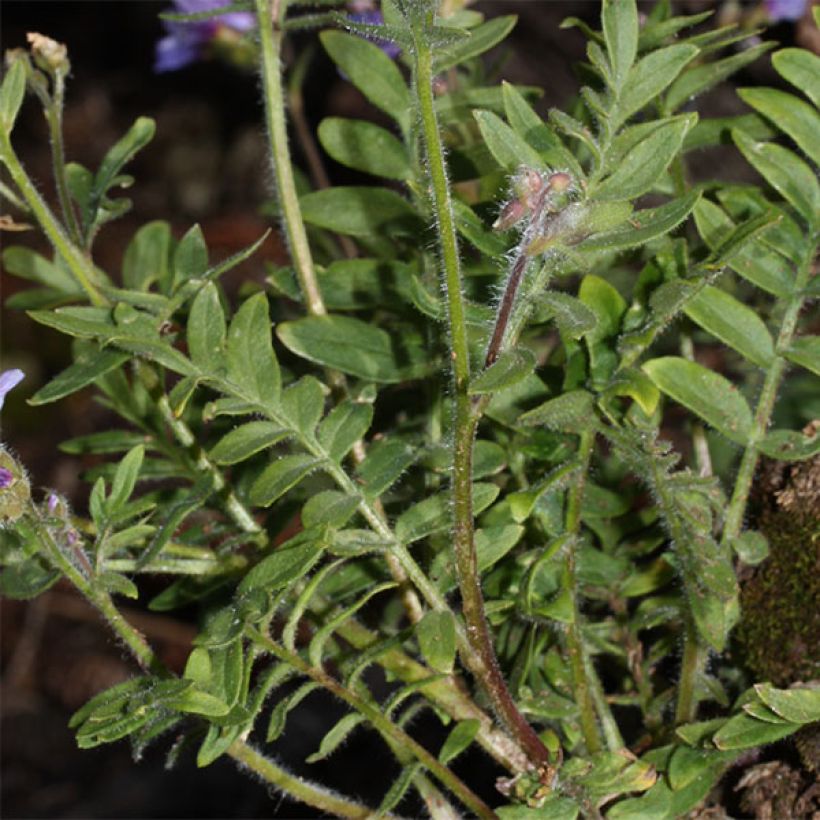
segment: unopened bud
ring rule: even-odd
[[[569,174],[562,172],[551,174],[547,182],[552,191],[560,193],[568,189],[572,183],[572,178]]]
[[[36,32],[29,32],[26,39],[30,43],[32,56],[39,67],[50,73],[58,72],[68,73],[70,66],[65,45]]]
[[[533,208],[544,187],[544,178],[539,172],[531,168],[522,168],[517,175],[513,184],[513,188],[516,194],[528,208]]]
[[[506,231],[525,217],[528,211],[524,204],[518,199],[513,199],[505,205],[495,222],[493,224],[493,230],[500,231]]]

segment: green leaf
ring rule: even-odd
[[[537,809],[521,804],[516,804],[499,807],[496,811],[501,820],[576,820],[580,812],[580,806],[573,800],[567,797],[556,796],[553,792]],[[652,820],[657,820],[658,816],[654,816]]]
[[[753,748],[775,742],[792,734],[800,728],[800,724],[785,723],[780,725],[761,721],[744,713],[732,716],[713,737],[713,743],[719,750],[731,750]]]
[[[787,48],[777,51],[772,57],[772,63],[779,74],[807,95],[816,106],[820,107],[820,57],[808,50],[801,48]]]
[[[537,169],[546,169],[546,164],[537,151],[533,148],[495,114],[489,111],[474,111],[473,115],[477,123],[482,136],[490,152],[502,168],[509,172],[514,172],[522,165]]]
[[[122,277],[124,288],[146,292],[154,282],[167,283],[169,275],[169,261],[172,238],[169,223],[162,221],[154,221],[146,224],[138,229],[126,248],[122,264]]]
[[[302,508],[301,517],[303,526],[310,527],[325,525],[336,528],[344,526],[357,509],[360,501],[357,497],[333,490],[325,490],[311,497]]]
[[[10,135],[25,96],[26,86],[26,68],[23,57],[13,60],[0,87],[0,120],[3,128],[7,135]]]
[[[756,141],[739,130],[732,130],[732,138],[747,160],[775,190],[783,196],[803,217],[809,225],[816,225],[820,219],[820,184],[808,164],[791,151],[777,144]]]
[[[598,423],[594,407],[594,396],[585,390],[573,390],[549,400],[520,416],[519,423],[526,426],[543,425],[553,430],[567,432],[579,432],[595,428]]]
[[[626,225],[615,230],[593,235],[576,246],[576,251],[618,251],[645,244],[672,231],[686,219],[695,207],[701,196],[701,191],[693,190],[689,194],[669,202],[657,208],[641,210],[634,213]]]
[[[774,344],[765,324],[755,311],[745,305],[725,291],[712,286],[706,286],[690,299],[684,309],[685,314],[701,327],[744,356],[751,362],[763,368],[767,368],[772,364],[775,355]]]
[[[333,159],[348,167],[381,177],[398,180],[407,180],[412,173],[406,149],[398,139],[381,127],[365,121],[332,117],[323,119],[318,130],[318,136],[322,146]]]
[[[726,117],[711,117],[700,121],[688,132],[684,141],[683,150],[687,152],[720,145],[731,144],[731,130],[740,130],[755,140],[768,140],[776,138],[778,134],[777,130],[763,117],[755,113]]]
[[[371,499],[379,497],[391,486],[395,483],[405,470],[413,464],[417,457],[416,450],[406,442],[400,439],[387,437],[377,442],[370,447],[366,458],[356,469],[356,477],[362,485],[364,494]]]
[[[590,273],[582,279],[579,290],[579,300],[594,312],[597,318],[596,326],[586,337],[591,341],[597,341],[616,335],[620,328],[621,319],[627,308],[626,302],[617,290],[604,279]]]
[[[281,406],[283,415],[293,427],[309,439],[313,439],[315,429],[324,412],[325,394],[322,384],[313,376],[307,375],[288,387],[282,395]]]
[[[134,155],[152,140],[155,133],[156,127],[154,120],[147,117],[138,117],[126,134],[109,149],[99,167],[95,176],[91,192],[92,216],[96,220],[95,214],[103,202],[103,198],[106,192],[120,180],[119,174],[124,165],[132,159]]]
[[[336,186],[308,193],[299,198],[304,220],[308,223],[337,233],[358,236],[368,236],[378,234],[392,227],[402,228],[406,231],[413,231],[419,225],[416,213],[408,201],[396,192],[385,188],[362,186]]]
[[[393,117],[404,129],[408,126],[413,108],[411,97],[401,73],[396,65],[379,47],[356,36],[337,31],[324,31],[319,35],[322,45],[341,70],[350,80],[373,104]]]
[[[251,502],[256,506],[268,507],[295,486],[318,466],[323,460],[304,454],[296,454],[281,457],[270,464],[253,484],[250,491]]]
[[[335,407],[320,424],[317,433],[318,440],[333,461],[340,462],[358,440],[362,438],[370,427],[373,416],[373,405],[347,401],[343,402]]]
[[[475,738],[481,726],[480,720],[473,718],[460,721],[455,725],[442,745],[438,757],[439,761],[446,765],[468,748]]]
[[[671,45],[650,53],[631,68],[624,88],[617,102],[612,127],[616,128],[634,114],[642,109],[655,99],[666,87],[672,83],[682,70],[698,53],[699,49],[694,45],[682,43]]]
[[[395,529],[396,537],[404,543],[408,544],[447,529],[451,522],[451,505],[450,494],[445,492],[435,495],[415,504],[400,515],[396,522]],[[473,511],[476,516],[489,506],[498,495],[500,489],[497,485],[489,483],[473,483]]]
[[[100,349],[95,346],[89,346],[80,352],[75,362],[38,391],[35,395],[28,399],[28,404],[37,405],[45,404],[58,400],[79,390],[94,382],[100,377],[124,364],[130,358],[129,354],[110,349]]]
[[[642,368],[660,390],[699,416],[731,440],[745,446],[752,431],[752,415],[748,405],[735,386],[721,375],[698,364],[679,357],[664,357],[645,362]]]
[[[611,174],[595,186],[590,186],[590,196],[604,200],[620,200],[633,199],[647,192],[652,188],[681,149],[684,137],[697,120],[697,115],[691,114],[659,121],[657,126],[627,152],[619,161]]]
[[[208,282],[198,293],[191,307],[187,329],[187,339],[190,357],[196,365],[206,372],[217,370],[222,359],[226,333],[225,317],[216,287],[213,282]]]
[[[411,787],[415,778],[421,773],[422,768],[420,763],[412,763],[403,767],[393,781],[383,798],[379,806],[373,814],[376,817],[381,817],[389,815],[396,806],[400,804],[407,792]]]
[[[580,179],[584,176],[580,166],[571,152],[567,150],[558,136],[548,124],[542,121],[520,92],[511,84],[503,81],[502,88],[505,115],[510,125],[518,136],[538,152],[548,167],[566,167]]]
[[[320,745],[319,750],[305,758],[305,763],[314,763],[323,760],[328,757],[343,743],[353,730],[357,726],[366,720],[364,716],[358,713],[354,712],[346,715],[338,721],[322,739]]]
[[[816,138],[820,130],[820,113],[798,97],[782,91],[770,88],[738,89],[739,96],[750,106],[768,118],[779,128],[792,138],[798,146],[816,165],[820,165],[820,141]]]
[[[514,525],[505,525],[477,529],[475,533],[475,542],[478,568],[479,572],[485,572],[500,560],[519,542],[525,531],[524,526]],[[436,584],[442,593],[447,593],[456,587],[457,583],[451,555],[445,551],[438,554],[434,562],[431,574]]]
[[[531,514],[539,498],[545,493],[563,488],[580,467],[577,461],[571,461],[557,467],[541,479],[528,488],[509,494],[506,499],[510,506],[510,510],[514,520],[519,523],[524,522]]]
[[[129,451],[119,464],[113,477],[111,492],[107,500],[107,512],[109,516],[116,514],[130,497],[135,487],[144,458],[144,448],[141,444]]]
[[[277,336],[290,351],[309,360],[370,381],[391,383],[419,377],[428,371],[426,357],[419,336],[392,334],[356,318],[338,315],[308,317],[277,326]]]
[[[0,594],[10,599],[21,600],[35,598],[48,589],[63,576],[59,571],[45,567],[38,556],[33,557],[16,563],[3,566],[0,572]]]
[[[434,671],[450,674],[453,670],[456,652],[456,631],[455,624],[452,614],[448,611],[438,611],[432,610],[427,612],[421,620],[415,625],[415,632],[423,658]]]
[[[227,354],[228,378],[242,390],[250,400],[274,406],[279,400],[281,380],[278,362],[273,351],[267,296],[263,293],[258,293],[245,301],[232,320],[228,333]]]
[[[220,717],[226,715],[230,710],[230,706],[226,703],[213,695],[195,688],[191,687],[175,697],[168,699],[165,705],[182,712],[196,714],[208,717]]]
[[[820,688],[814,687],[796,687],[786,690],[778,689],[767,683],[761,683],[754,686],[756,692],[763,702],[778,715],[789,722],[802,724],[820,721]]]
[[[209,454],[211,459],[218,465],[230,465],[243,461],[281,441],[289,435],[289,431],[271,422],[259,420],[246,423],[229,432],[213,447]]]
[[[769,553],[769,546],[767,538],[763,533],[752,530],[747,530],[731,541],[731,545],[738,556],[744,563],[750,566],[754,566],[760,563],[768,557]]]
[[[634,0],[603,0],[601,17],[603,33],[606,45],[615,88],[620,90],[627,80],[628,73],[636,57],[639,31],[637,9]]]
[[[487,229],[482,221],[471,208],[459,199],[455,199],[451,202],[458,232],[463,236],[476,248],[488,256],[495,257],[506,252],[507,248],[507,243],[503,237]]]
[[[537,296],[536,300],[539,310],[553,318],[557,325],[562,335],[572,339],[578,339],[591,332],[598,326],[598,315],[580,300],[566,293],[555,291],[548,291]]]
[[[12,246],[4,249],[2,256],[3,265],[6,271],[15,276],[44,285],[64,293],[79,293],[80,289],[70,273],[62,267],[30,249],[22,246]]]
[[[306,530],[277,548],[269,555],[264,558],[244,576],[238,587],[240,593],[261,589],[267,592],[274,592],[285,587],[308,573],[320,558],[325,546],[320,530]]]
[[[722,266],[727,264],[738,274],[753,284],[779,297],[789,296],[793,287],[792,275],[779,254],[762,246],[760,242],[756,241],[759,230],[743,230],[747,223],[737,226],[718,205],[702,197],[694,208],[695,221],[698,231],[706,243],[716,254],[715,264]]]
[[[513,15],[497,17],[476,27],[469,30],[469,36],[450,46],[433,51],[433,70],[435,74],[442,73],[453,67],[485,52],[499,43],[511,32],[517,21],[517,17]]]
[[[536,364],[535,356],[531,351],[525,348],[516,348],[516,349],[503,352],[490,367],[482,371],[471,381],[468,391],[472,396],[497,392],[520,382],[531,374]]]
[[[808,335],[795,338],[784,353],[784,355],[788,360],[805,368],[817,375],[820,375],[820,336],[810,336]]]
[[[266,734],[266,742],[270,743],[278,739],[284,730],[289,712],[298,706],[301,701],[314,691],[319,688],[319,684],[312,682],[306,682],[293,692],[280,699],[272,711]]]
[[[633,399],[641,408],[646,415],[650,416],[654,413],[660,398],[660,393],[654,385],[644,373],[633,368],[625,368],[618,371],[605,391],[605,395],[627,396]]]
[[[185,234],[177,245],[173,255],[174,285],[178,286],[192,280],[202,277],[208,268],[208,250],[200,226],[196,223]]]
[[[758,445],[759,451],[770,458],[788,461],[795,461],[811,458],[820,453],[820,436],[816,433],[811,436],[802,434],[798,432],[789,430],[773,430],[768,433]]]
[[[714,87],[733,74],[759,57],[775,45],[771,42],[765,42],[716,62],[709,62],[694,66],[679,76],[666,93],[665,104],[667,110],[674,111],[695,97]]]

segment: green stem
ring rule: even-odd
[[[508,736],[494,727],[491,720],[459,686],[453,678],[448,677],[432,681],[424,687],[423,696],[458,721],[474,719],[481,724],[475,739],[490,755],[511,772],[518,773],[525,771],[529,766],[527,758],[521,748]],[[374,661],[401,681],[411,683],[431,679],[433,672],[397,647],[391,647],[380,654]],[[337,628],[336,634],[355,649],[363,651],[374,645],[379,639],[377,635],[351,617]]]
[[[252,628],[247,628],[246,633],[251,640],[279,659],[284,661],[302,674],[308,677],[336,696],[365,717],[385,738],[400,745],[423,765],[467,807],[479,818],[496,818],[495,813],[477,796],[448,768],[442,764],[428,751],[399,727],[387,718],[376,705],[365,700],[344,686],[321,669],[311,666],[298,654],[286,649]]]
[[[475,548],[472,500],[472,450],[479,416],[474,413],[468,390],[470,373],[469,354],[457,238],[443,149],[435,114],[432,86],[432,53],[423,33],[416,31],[414,69],[415,83],[420,112],[424,147],[430,179],[445,284],[451,345],[451,358],[455,397],[452,486],[453,506],[453,541],[468,647],[461,647],[462,660],[482,684],[499,718],[537,767],[546,767],[549,762],[549,753],[537,734],[517,708],[499,667],[485,613]]]
[[[752,431],[741,460],[726,516],[722,537],[722,544],[727,545],[740,533],[759,454],[758,446],[766,434],[782,378],[788,365],[782,354],[791,343],[805,299],[803,293],[809,280],[816,243],[810,243],[806,254],[798,270],[794,285],[794,293],[786,308],[776,343],[777,356],[767,372],[754,415]]]
[[[78,246],[82,246],[82,234],[72,202],[67,185],[62,120],[64,102],[65,78],[63,71],[59,70],[54,73],[54,92],[52,101],[45,111],[50,137],[53,172],[55,186],[64,222],[68,229],[68,233],[72,241]]]
[[[59,255],[64,261],[80,286],[84,290],[92,304],[96,306],[105,306],[106,300],[97,287],[99,275],[90,260],[76,248],[27,175],[8,138],[4,136],[0,138],[0,159],[7,168],[12,179],[51,243]]]
[[[313,782],[289,772],[270,759],[264,756],[251,746],[241,741],[235,741],[229,748],[227,753],[242,767],[249,770],[286,794],[331,816],[345,818],[364,818],[373,817],[373,811],[366,806],[343,797]]]
[[[591,658],[587,654],[585,658],[586,664],[586,672],[589,684],[590,694],[600,722],[608,750],[614,752],[625,748],[625,744],[616,720],[607,701],[604,689]]]
[[[259,26],[261,66],[261,75],[265,108],[265,117],[271,153],[272,167],[276,182],[276,193],[282,216],[285,233],[307,310],[312,315],[326,315],[326,310],[318,284],[311,253],[298,200],[288,144],[285,110],[285,101],[281,68],[281,50],[283,35],[280,19],[273,20],[274,0],[255,0]]]
[[[680,671],[680,676],[675,715],[675,724],[679,725],[695,721],[698,702],[696,694],[696,688],[706,656],[708,652],[701,642],[695,625],[690,614],[686,619],[686,633]]]
[[[587,673],[587,661],[580,620],[581,616],[578,601],[576,563],[577,539],[581,524],[581,509],[595,438],[593,430],[581,433],[578,448],[580,467],[577,478],[568,492],[565,532],[572,537],[568,540],[565,559],[565,582],[568,586],[572,603],[573,619],[567,630],[566,638],[575,699],[580,711],[581,728],[588,751],[591,755],[601,750],[601,742],[590,684]]]

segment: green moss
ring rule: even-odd
[[[820,533],[815,515],[802,516],[784,510],[767,515],[761,528],[769,539],[771,555],[742,587],[741,602],[743,615],[739,635],[745,649],[747,664],[759,678],[783,686],[795,681],[815,679],[820,673],[820,574]]]

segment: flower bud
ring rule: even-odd
[[[30,487],[23,467],[4,449],[0,447],[0,522],[14,522],[24,513],[28,505],[30,497]]]
[[[547,182],[548,187],[553,191],[557,193],[561,193],[567,190],[572,184],[572,178],[568,173],[562,172],[552,173]]]
[[[32,56],[39,67],[50,73],[60,73],[67,74],[70,69],[66,46],[44,35],[34,32],[29,32],[26,39],[31,45]]]
[[[528,211],[524,204],[518,199],[513,199],[505,205],[492,227],[495,231],[506,231],[524,218]]]

